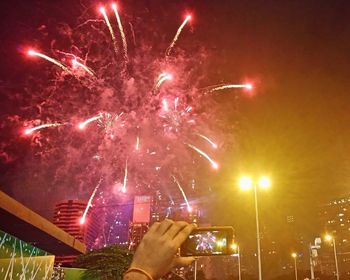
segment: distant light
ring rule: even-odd
[[[294,252],[290,255],[294,258],[298,257],[296,256],[298,255]]]
[[[235,251],[238,249],[238,245],[236,243],[232,243],[231,245],[231,249]]]
[[[191,18],[191,15],[188,15],[186,16],[186,20],[189,20],[187,21],[191,20],[192,16]]]
[[[264,176],[262,176],[259,180],[258,184],[259,184],[260,187],[264,189],[268,189],[270,187],[271,183],[270,179],[268,177]]]
[[[244,176],[240,178],[239,183],[240,188],[245,191],[246,190],[248,190],[252,188],[253,184],[253,182],[251,178],[247,176]]]
[[[218,169],[219,167],[218,163],[214,162],[212,162],[212,166],[214,169]]]
[[[117,10],[117,5],[114,3],[113,2],[111,6],[112,8],[113,9]]]
[[[325,236],[325,240],[329,242],[333,240],[333,236],[329,234],[326,234]]]

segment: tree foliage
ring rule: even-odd
[[[83,255],[81,255],[77,258],[76,265],[79,267],[87,269],[84,274],[83,279],[96,279],[107,280],[111,279],[116,280],[122,279],[122,276],[129,266],[131,262],[133,254],[129,250],[122,248],[117,245],[114,245],[91,251]]]

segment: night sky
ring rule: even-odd
[[[238,190],[237,179],[242,174],[268,174],[273,182],[271,190],[259,196],[263,222],[275,231],[279,230],[287,215],[294,215],[302,230],[311,235],[317,233],[315,214],[319,205],[337,197],[350,194],[350,93],[349,89],[350,73],[350,1],[289,1],[285,0],[273,1],[209,1],[122,1],[123,9],[131,16],[149,14],[144,23],[167,32],[165,36],[155,31],[155,35],[170,41],[185,11],[192,11],[194,18],[190,32],[184,32],[179,44],[189,48],[193,45],[206,47],[211,53],[208,84],[223,81],[248,79],[254,83],[255,89],[253,96],[241,94],[232,108],[226,104],[233,97],[221,97],[229,122],[235,125],[235,137],[226,141],[231,143],[221,160],[222,167],[213,181],[215,192],[208,213],[214,224],[233,224],[242,235],[247,229],[254,230],[253,194],[243,193]],[[9,102],[7,96],[21,87],[28,71],[40,73],[40,67],[27,61],[21,53],[21,49],[31,43],[41,25],[47,25],[52,32],[47,38],[54,37],[54,27],[50,26],[50,22],[63,22],[74,23],[74,18],[80,14],[78,1],[32,1],[12,1],[1,3],[0,60],[0,117],[6,116],[17,109],[14,103]],[[20,171],[13,165],[9,166],[1,157],[1,188],[12,195],[13,179]],[[20,200],[34,209],[38,207],[21,196]],[[1,130],[2,140],[6,139],[6,131]],[[48,48],[49,39],[41,44]]]

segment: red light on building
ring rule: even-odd
[[[136,248],[147,231],[149,227],[151,215],[151,203],[152,201],[151,196],[135,196],[134,200],[133,217],[133,221],[129,225],[129,239],[128,237],[129,248],[132,250],[136,249]]]
[[[82,225],[80,222],[84,211],[87,205],[87,202],[78,200],[66,200],[56,204],[54,212],[53,224],[54,224],[80,241],[84,243],[89,248],[98,234],[98,225],[93,222],[97,221],[88,213],[86,221]],[[70,266],[75,260],[77,256],[73,255],[74,256],[56,256],[55,261],[56,263],[60,263],[63,266]]]
[[[151,197],[149,196],[135,196],[134,201],[133,221],[134,225],[136,223],[150,223],[151,202]]]

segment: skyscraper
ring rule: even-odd
[[[79,200],[66,200],[60,202],[56,204],[54,212],[53,223],[57,226],[76,238],[77,239],[87,245],[87,248],[91,248],[92,245],[98,233],[98,226],[96,223],[97,220],[93,218],[93,215],[87,215],[85,222],[82,225],[80,222],[81,217],[82,217],[87,205],[87,202]],[[70,266],[75,260],[76,256],[56,256],[55,263],[60,263],[64,266]]]
[[[334,238],[336,243],[339,266],[340,273],[350,275],[350,197],[344,197],[335,199],[321,206],[319,210],[319,216],[321,224],[325,233],[331,234]],[[335,272],[333,252],[331,244],[324,242],[322,244],[322,251],[320,252],[322,269],[330,275]]]
[[[130,221],[129,228],[129,248],[134,249],[137,247],[145,233],[146,233],[149,227],[151,220],[151,204],[152,200],[151,196],[135,196],[134,200],[133,219],[131,223]]]

